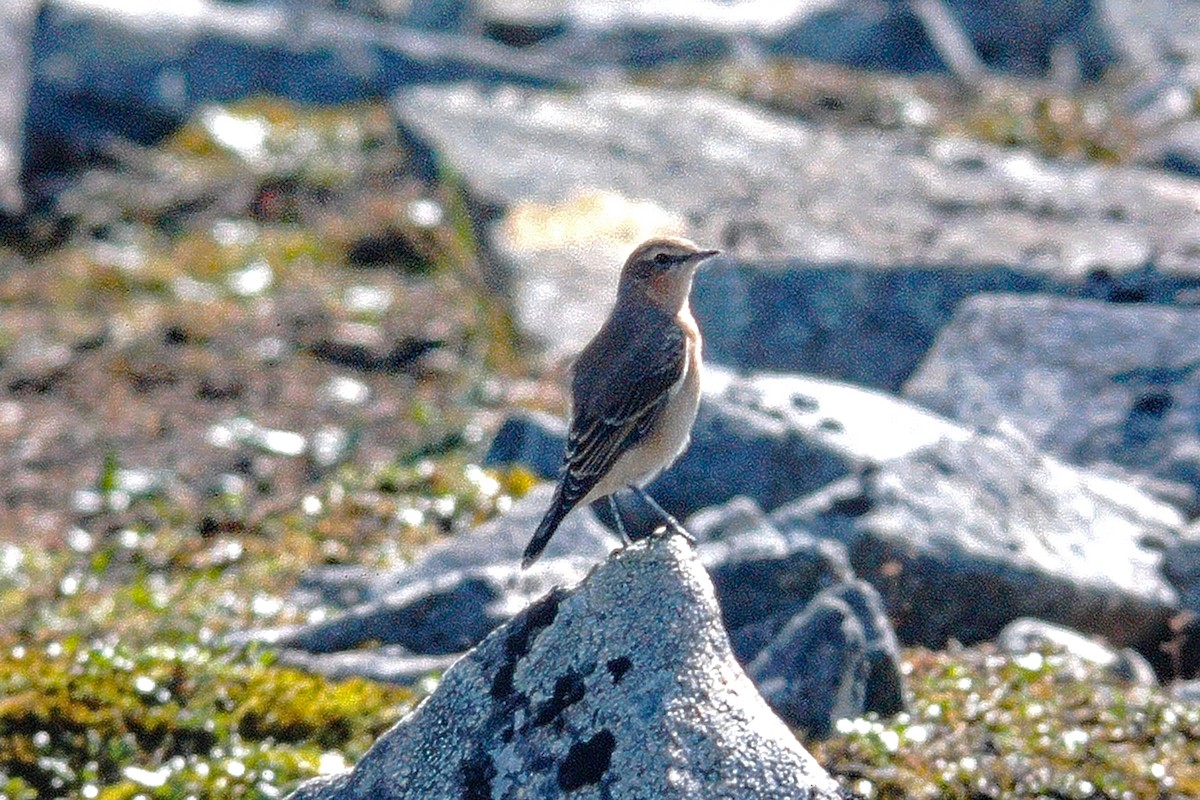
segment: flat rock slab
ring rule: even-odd
[[[517,323],[556,355],[573,352],[598,328],[611,300],[623,254],[644,231],[635,222],[650,215],[730,254],[712,261],[698,277],[693,299],[711,358],[744,368],[812,371],[888,388],[900,386],[962,297],[984,290],[1069,292],[1171,302],[1181,287],[1200,285],[1196,254],[1200,236],[1200,192],[1184,179],[1135,169],[1056,162],[961,140],[926,140],[903,133],[849,131],[806,124],[708,92],[610,87],[567,93],[543,90],[487,90],[461,85],[404,89],[393,103],[399,122],[437,161],[449,165],[479,202],[502,212],[486,239],[511,280]],[[622,197],[640,212],[613,212],[613,203],[580,203],[581,196]]]
[[[775,798],[787,800],[847,797],[767,706],[731,654],[710,581],[686,544],[677,536],[628,547],[604,563],[574,589],[553,592],[492,634],[446,672],[437,690],[406,718],[385,734],[349,773],[306,783],[291,796],[298,800],[366,798],[613,798]]]
[[[1179,608],[1179,596],[1162,574],[1163,549],[1178,537],[1183,522],[1178,512],[1123,483],[1068,465],[1039,451],[1013,430],[978,435],[965,441],[944,441],[848,478],[808,498],[778,509],[771,518],[784,533],[792,530],[844,542],[856,573],[879,589],[902,642],[940,648],[951,638],[968,643],[994,638],[1006,624],[1020,617],[1035,617],[1101,636],[1118,646],[1129,645],[1162,661],[1158,645],[1171,637],[1168,621]]]
[[[972,425],[988,425],[1000,417],[1012,423],[1042,449],[1078,464],[1113,463],[1128,469],[1188,484],[1200,491],[1200,308],[1171,308],[1148,305],[1117,305],[1055,297],[987,295],[970,299],[960,307],[921,366],[903,388],[906,396],[944,415]]]

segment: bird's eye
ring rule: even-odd
[[[660,252],[655,255],[653,260],[656,264],[660,265],[664,265],[668,264],[672,260],[670,255],[664,252]]]

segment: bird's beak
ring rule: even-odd
[[[712,249],[714,250],[703,250],[698,252],[693,255],[692,260],[696,262],[701,262],[713,256],[720,254],[720,250]]]

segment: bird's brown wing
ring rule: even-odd
[[[653,346],[629,347],[627,342],[604,342],[599,339],[581,357],[574,388],[576,407],[568,435],[562,478],[565,502],[574,505],[588,493],[623,453],[642,439],[654,428],[666,406],[672,388],[683,374],[686,366],[686,336],[683,330],[672,320],[636,337],[639,342],[652,342]],[[585,364],[584,360],[595,355],[598,347],[605,357],[602,364]],[[579,379],[584,366],[588,367],[583,385]]]
[[[573,387],[574,410],[560,479],[550,506],[526,548],[522,563],[527,568],[543,551],[562,519],[585,497],[625,451],[646,436],[659,421],[673,388],[686,369],[687,341],[685,333],[673,319],[642,315],[637,324],[627,324],[629,320],[611,319],[584,351],[577,362]]]

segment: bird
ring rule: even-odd
[[[677,532],[687,532],[641,488],[677,459],[689,442],[700,399],[702,336],[690,309],[689,297],[695,273],[701,262],[719,253],[678,237],[654,237],[637,246],[627,258],[619,276],[616,301],[605,323],[580,353],[571,372],[571,416],[560,475],[550,505],[523,553],[522,568],[528,568],[541,554],[565,516],[578,505],[607,497],[621,537],[628,541],[614,493],[632,487]]]

